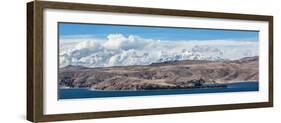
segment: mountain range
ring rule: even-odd
[[[194,88],[198,82],[205,84],[215,84],[228,83],[243,82],[258,81],[259,77],[259,56],[254,56],[252,57],[246,57],[236,60],[221,60],[220,58],[216,59],[209,59],[187,60],[175,59],[165,60],[149,64],[150,65],[137,65],[123,66],[101,67],[96,67],[92,68],[88,67],[70,65],[60,68],[59,69],[58,79],[60,88],[87,88],[97,90],[136,90],[159,89],[187,88]]]
[[[244,40],[246,41],[226,40],[165,40],[151,39],[145,38],[135,35],[130,35],[128,36],[120,34],[110,34],[105,38],[97,39],[93,38],[85,39],[71,39],[60,39],[59,46],[59,68],[65,67],[69,65],[91,67],[103,67],[120,66],[143,65],[149,65],[153,63],[163,62],[167,61],[188,60],[206,60],[210,61],[227,60],[233,60],[245,57],[249,57],[258,55],[258,42]]]

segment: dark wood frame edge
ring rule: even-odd
[[[33,114],[35,113],[33,109],[34,100],[33,96],[34,98],[33,77],[33,42],[34,38],[33,37],[33,32],[34,32],[33,28],[34,18],[33,20],[34,14],[34,8],[33,10],[34,3],[32,2],[27,4],[27,95],[27,111],[26,109],[27,115],[27,119],[31,121],[36,121],[34,120],[34,116]]]
[[[118,6],[100,5],[88,4],[70,3],[54,2],[38,1],[34,1],[27,3],[27,120],[34,122],[60,121],[65,120],[71,120],[90,119],[103,118],[116,117],[133,116],[150,115],[163,114],[180,113],[195,112],[210,111],[221,110],[244,109],[248,108],[273,107],[273,16],[258,15],[238,14],[228,13],[206,12],[196,11],[178,10],[134,7]],[[131,110],[115,111],[101,112],[83,113],[63,114],[53,115],[44,115],[43,110],[43,8],[62,9],[76,10],[93,11],[113,12],[122,13],[129,13],[150,14],[159,15],[182,16],[197,17],[230,19],[249,20],[265,21],[269,22],[269,102],[248,103],[238,104],[214,105],[203,106],[185,107],[167,108],[151,109]]]

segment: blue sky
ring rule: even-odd
[[[67,23],[59,23],[59,34],[60,38],[68,37],[83,36],[88,36],[96,38],[105,38],[110,34],[122,34],[126,36],[131,35],[136,35],[144,38],[162,40],[229,40],[235,40],[240,41],[238,40],[258,41],[258,31],[224,30],[203,29],[185,28],[178,28],[156,27],[135,26],[117,25],[111,25],[93,24],[89,24]]]

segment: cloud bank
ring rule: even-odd
[[[140,65],[147,65],[152,63],[159,62],[175,60],[219,60],[230,59],[228,60],[238,59],[243,57],[254,56],[258,55],[258,41],[246,41],[224,40],[202,40],[198,41],[194,40],[174,40],[176,41],[168,40],[146,39],[136,35],[125,36],[121,34],[109,34],[106,39],[84,38],[81,37],[77,38],[64,38],[60,39],[59,47],[59,67],[64,67],[68,65],[77,65],[89,67],[102,67],[117,66]]]

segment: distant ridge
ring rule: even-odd
[[[85,67],[80,65],[77,66],[73,65],[68,65],[62,68],[59,68],[63,70],[67,70],[74,69],[72,70],[79,69],[85,69],[89,67]]]

